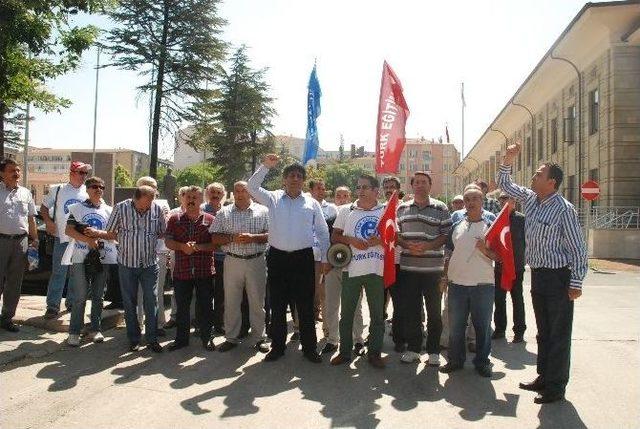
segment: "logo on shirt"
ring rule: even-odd
[[[98,229],[103,229],[106,224],[106,219],[101,215],[97,213],[89,213],[82,218],[82,223],[84,223],[90,226],[91,227]]]
[[[374,216],[366,216],[357,221],[354,230],[354,237],[366,240],[370,238],[378,235],[376,229],[378,222],[378,218]]]
[[[64,204],[63,209],[64,207],[64,213],[68,215],[69,211],[68,207],[73,204],[82,202],[81,200],[72,198],[72,199],[67,200]]]

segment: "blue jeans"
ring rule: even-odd
[[[70,290],[73,290],[73,302],[69,330],[69,334],[79,335],[84,323],[84,319],[87,294],[89,287],[89,281],[86,276],[84,263],[74,263],[71,267]],[[101,331],[101,320],[104,290],[106,285],[106,278],[108,266],[104,266],[102,272],[97,274],[90,279],[91,285],[91,331],[96,332]]]
[[[119,277],[126,323],[127,337],[131,343],[139,343],[141,338],[141,332],[137,314],[137,299],[138,287],[142,287],[143,297],[143,305],[145,317],[145,336],[148,343],[157,343],[157,285],[159,269],[157,264],[143,268],[132,268],[119,264]]]
[[[466,359],[465,331],[467,326],[467,320],[470,313],[476,335],[476,355],[472,362],[478,368],[490,365],[489,356],[491,349],[491,323],[495,292],[493,284],[480,284],[476,286],[462,286],[450,282],[448,289],[448,313],[450,327],[449,339],[448,362],[455,366],[463,366]]]
[[[58,237],[56,237],[53,250],[52,261],[52,271],[47,288],[47,297],[46,299],[47,309],[51,309],[56,311],[60,311],[60,305],[67,277],[68,265],[61,265],[62,257],[67,247],[68,243],[61,243]],[[70,307],[73,301],[73,294],[69,286],[65,303],[66,308]]]

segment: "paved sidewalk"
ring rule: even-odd
[[[526,343],[515,345],[502,340],[494,342],[492,354],[495,374],[490,381],[477,376],[469,362],[466,370],[447,376],[423,364],[401,364],[387,335],[384,350],[390,362],[385,370],[372,369],[364,359],[356,359],[351,366],[330,367],[327,357],[320,366],[304,361],[291,343],[284,359],[266,364],[247,343],[227,353],[205,352],[195,337],[190,347],[176,352],[157,355],[146,350],[129,354],[123,328],[109,330],[104,344],[88,343],[77,349],[62,345],[58,351],[43,356],[21,359],[0,367],[0,427],[13,428],[167,428],[256,427],[457,428],[638,428],[640,420],[639,340],[640,328],[640,274],[620,271],[614,274],[589,273],[582,298],[576,304],[573,340],[572,378],[567,390],[567,401],[541,406],[533,404],[534,393],[517,389],[517,382],[535,377],[535,324],[528,294]],[[28,342],[48,341],[46,334],[24,330],[19,334],[0,333],[1,345],[11,338],[15,349]],[[529,290],[527,275],[525,290]]]

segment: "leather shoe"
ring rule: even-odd
[[[304,357],[308,360],[313,363],[321,363],[322,361],[322,357],[315,351],[309,351],[303,353]]]
[[[3,329],[10,332],[19,332],[20,329],[19,329],[18,325],[17,325],[10,320],[6,320],[1,323],[0,326]]]
[[[350,362],[350,359],[342,355],[339,354],[337,355],[331,359],[330,364],[334,366],[336,366],[344,364]]]
[[[175,341],[168,346],[168,351],[170,352],[174,351],[187,347],[187,344],[176,343]]]
[[[337,348],[338,347],[334,344],[330,343],[326,343],[321,352],[322,354],[326,354],[334,352]]]
[[[147,343],[147,348],[156,353],[162,353],[163,351],[163,349],[161,345],[157,342],[153,342],[148,344]]]
[[[534,403],[538,404],[542,404],[555,402],[564,399],[564,394],[560,393],[548,393],[542,392],[544,393],[539,393],[534,399]]]
[[[524,382],[519,383],[519,388],[525,390],[530,391],[539,392],[544,390],[545,386],[544,382],[542,381],[540,377],[538,377],[533,381],[528,383]]]
[[[491,337],[491,338],[495,340],[497,339],[501,339],[505,338],[505,332],[503,331],[494,331]]]
[[[131,343],[129,347],[129,351],[134,352],[139,351],[140,347],[139,343]]]
[[[439,368],[439,372],[448,374],[462,369],[463,367],[459,365],[455,365],[451,363],[447,363]]]
[[[284,354],[285,353],[274,349],[270,349],[272,350],[268,353],[267,353],[264,359],[264,361],[268,362],[272,362],[277,360],[283,356]]]
[[[225,341],[218,347],[218,351],[221,352],[226,352],[238,346],[237,345],[237,344],[227,341]]]
[[[386,366],[385,362],[384,361],[381,357],[379,353],[375,353],[377,354],[370,354],[368,357],[368,361],[370,365],[376,368],[381,369],[385,368]]]

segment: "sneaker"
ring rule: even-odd
[[[59,313],[59,311],[51,308],[48,308],[43,316],[46,319],[54,319],[58,317]]]
[[[430,353],[428,359],[428,365],[431,366],[437,367],[440,366],[440,357],[439,353]]]
[[[401,357],[401,362],[405,363],[409,363],[420,362],[420,356],[418,353],[411,351],[405,351]]]
[[[70,346],[77,347],[80,345],[80,335],[74,334],[69,334],[68,339],[67,337],[67,342]]]
[[[99,332],[94,332],[90,333],[90,337],[94,343],[101,343],[104,341],[104,337],[102,333],[98,331]]]
[[[321,352],[322,354],[326,354],[331,353],[337,350],[337,345],[330,343],[326,343]]]

